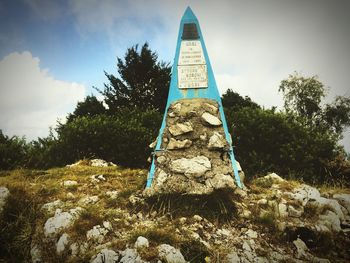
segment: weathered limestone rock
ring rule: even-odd
[[[146,237],[140,236],[139,236],[136,241],[134,245],[134,246],[136,249],[141,248],[145,248],[149,247],[149,243],[148,239],[144,238]]]
[[[308,201],[311,200],[315,200],[319,198],[320,198],[320,194],[318,190],[315,188],[305,184],[304,184],[294,189],[292,194],[290,194],[290,197],[295,200],[299,201],[304,207]]]
[[[120,253],[122,257],[119,262],[122,263],[145,263],[138,254],[136,250],[128,248],[121,252]]]
[[[347,210],[350,215],[350,194],[334,194],[333,197],[335,199]]]
[[[117,165],[111,162],[106,162],[105,160],[99,159],[93,159],[91,160],[90,161],[90,166],[97,167],[102,167],[115,166]]]
[[[188,133],[193,131],[193,128],[190,122],[187,122],[183,123],[178,123],[174,125],[169,127],[169,132],[174,136],[178,136],[183,134]]]
[[[300,259],[304,258],[305,259],[309,258],[309,256],[308,249],[306,245],[302,240],[298,238],[299,239],[294,240],[293,243],[295,246],[297,250],[296,257]]]
[[[52,237],[58,234],[60,231],[70,227],[79,216],[80,212],[84,209],[78,207],[74,209],[72,209],[71,208],[69,212],[62,212],[62,210],[61,209],[57,209],[55,213],[54,217],[49,218],[46,222],[44,226],[44,233],[46,237]]]
[[[69,235],[66,233],[64,233],[59,239],[57,243],[56,244],[56,253],[59,255],[63,253],[67,247],[67,246],[69,242]]]
[[[164,156],[159,156],[157,159],[157,163],[160,164],[162,164],[166,162],[167,160],[168,159]]]
[[[106,177],[105,179],[104,175],[100,174],[101,175],[92,175],[90,178],[92,183],[96,184],[99,183],[104,182],[106,181]]]
[[[119,257],[117,253],[115,251],[108,249],[102,249],[97,255],[90,260],[90,263],[113,263],[118,262]]]
[[[204,121],[208,124],[214,126],[218,126],[222,125],[222,124],[221,120],[217,117],[207,112],[206,112],[201,115],[203,116],[201,116]]]
[[[236,252],[232,252],[228,254],[226,258],[227,262],[230,263],[237,263],[241,262],[240,258]]]
[[[206,180],[206,185],[215,189],[223,189],[227,188],[229,189],[233,189],[236,187],[234,179],[229,175],[221,174],[215,174],[214,177]]]
[[[196,157],[189,159],[183,158],[175,160],[171,162],[170,167],[171,171],[178,173],[184,174],[187,176],[191,176],[198,177],[202,176],[206,172],[210,170],[211,170],[211,164],[208,158],[204,156],[196,156]]]
[[[168,142],[167,148],[168,150],[181,149],[190,147],[192,145],[192,141],[187,139],[183,140],[178,140],[171,138],[169,144]]]
[[[208,99],[184,99],[178,101],[170,106],[167,114],[166,125],[162,135],[160,149],[164,151],[156,152],[155,169],[151,187],[144,191],[145,196],[149,197],[156,194],[182,194],[205,195],[213,193],[217,189],[223,188],[225,189],[229,188],[236,189],[233,167],[229,156],[222,149],[229,146],[229,142],[226,139],[219,112],[219,106],[216,101]],[[244,176],[243,172],[239,170],[239,176]]]
[[[58,199],[59,200],[55,200],[55,201],[44,204],[41,208],[41,210],[45,211],[49,213],[53,213],[56,209],[61,207],[65,204],[60,200]]]
[[[209,150],[210,149],[221,149],[225,147],[227,145],[226,140],[224,136],[217,132],[213,132],[215,133],[210,137],[208,145]]]
[[[317,225],[321,226],[321,230],[326,228],[322,227],[323,226],[325,226],[329,231],[334,232],[332,231],[337,232],[341,231],[340,221],[339,217],[335,213],[331,211],[327,211],[326,213],[319,216],[319,220],[317,221]]]
[[[268,184],[269,183],[274,184],[278,184],[284,182],[285,180],[275,173],[271,173],[267,175],[258,179],[258,180],[260,183],[264,183]]]
[[[311,200],[310,199],[307,205],[312,207],[316,208],[317,212],[321,212],[325,210],[329,210],[334,212],[339,218],[341,221],[344,220],[344,215],[341,209],[341,207],[337,201],[333,199],[329,199],[322,197],[318,197],[318,198]]]
[[[278,205],[279,217],[282,218],[288,217],[287,205],[282,203],[279,203]]]
[[[258,236],[257,232],[253,230],[250,229],[246,231],[245,234],[247,236],[250,238],[256,239]]]
[[[89,205],[97,203],[99,201],[99,197],[97,196],[87,196],[82,198],[77,202],[81,205]]]
[[[104,240],[105,236],[111,229],[111,225],[109,222],[105,221],[104,224],[104,226],[97,225],[92,228],[94,229],[88,230],[86,234],[87,240],[90,240],[95,241],[101,244]],[[106,226],[108,227],[105,227]]]
[[[158,250],[159,256],[161,260],[165,260],[165,262],[170,263],[186,263],[186,262],[183,256],[179,250],[167,244],[160,244],[162,245],[158,246]]]
[[[118,196],[119,192],[116,190],[112,190],[114,191],[108,191],[106,192],[106,196],[107,196],[112,199],[116,199]]]
[[[69,187],[76,186],[78,185],[78,182],[73,180],[67,180],[65,181],[61,184],[65,187]]]
[[[304,208],[302,207],[294,208],[294,206],[290,205],[288,207],[288,214],[290,217],[294,217],[297,218],[301,217],[304,211]]]
[[[0,213],[1,213],[6,202],[6,200],[10,193],[9,190],[5,187],[0,187]]]
[[[163,170],[159,169],[159,173],[158,171],[157,176],[155,179],[156,188],[157,187],[161,187],[167,179],[168,178],[168,174],[166,174]]]
[[[217,107],[213,105],[208,103],[204,103],[204,106],[206,109],[207,110],[214,114],[218,113],[218,109]]]

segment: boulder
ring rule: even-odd
[[[340,219],[339,218],[334,212],[328,210],[325,214],[320,215],[318,220],[316,224],[318,225],[320,229],[326,230],[327,229],[332,232],[337,232],[341,231]]]
[[[296,258],[300,259],[304,258],[305,259],[309,258],[309,254],[308,250],[309,250],[305,243],[300,239],[298,237],[297,239],[293,241],[293,243],[295,246],[297,251],[296,252]]]
[[[167,148],[168,150],[181,149],[190,147],[192,145],[192,141],[188,139],[182,140],[177,140],[173,138],[171,138],[167,146]]]
[[[207,157],[203,156],[197,156],[195,157],[190,159],[184,158],[182,158],[172,161],[170,165],[170,169],[174,172],[183,174],[187,176],[201,177],[203,175],[208,171],[211,170],[211,163]]]
[[[157,175],[155,179],[155,183],[156,187],[161,187],[167,179],[168,178],[168,174],[163,171],[162,169],[158,169]]]
[[[226,140],[224,136],[217,132],[213,132],[215,133],[210,137],[209,142],[207,147],[210,149],[221,149],[225,147],[227,145]]]
[[[41,210],[45,211],[49,213],[53,213],[57,208],[61,208],[64,204],[64,202],[62,202],[62,201],[58,199],[59,200],[55,200],[55,201],[44,204],[41,208]]]
[[[106,192],[106,196],[107,196],[112,199],[116,199],[118,196],[119,192],[116,190],[112,190],[114,191],[108,191]]]
[[[104,240],[105,236],[109,231],[110,230],[106,228],[99,225],[95,225],[97,226],[93,226],[93,227],[91,230],[87,231],[86,236],[88,241],[93,241],[97,242],[101,244]]]
[[[56,244],[56,253],[59,255],[63,253],[67,247],[67,246],[69,243],[69,235],[66,233],[64,233],[59,239],[57,243]]]
[[[82,198],[77,202],[81,205],[86,205],[84,206],[94,204],[99,201],[99,197],[97,196],[87,196]]]
[[[206,186],[210,187],[214,189],[235,189],[236,187],[234,179],[229,175],[221,174],[215,174],[213,178],[210,178],[206,180]]]
[[[179,250],[167,244],[160,244],[162,245],[158,246],[158,251],[160,259],[163,260],[168,263],[186,263],[186,262],[183,256]]]
[[[136,249],[141,248],[145,248],[149,247],[149,243],[148,239],[142,236],[139,236],[136,241],[134,245],[134,246]]]
[[[69,187],[76,186],[78,185],[78,182],[73,180],[67,180],[65,181],[61,184],[65,187]]]
[[[71,226],[79,216],[80,212],[84,209],[78,207],[74,209],[70,209],[69,212],[62,212],[62,210],[61,209],[57,209],[54,216],[48,219],[45,224],[44,227],[44,233],[46,237],[52,237],[56,236],[59,232]]]
[[[350,194],[334,194],[333,197],[335,199],[347,210],[350,215]]]
[[[290,205],[288,207],[288,214],[290,217],[294,217],[297,218],[301,217],[304,211],[304,208],[302,207],[294,208],[294,206]]]
[[[113,263],[118,262],[119,257],[117,253],[115,251],[108,249],[102,249],[97,255],[90,260],[90,263]]]
[[[221,120],[217,117],[207,112],[206,112],[202,114],[201,118],[208,124],[212,126],[221,126],[222,124]]]
[[[106,162],[105,160],[99,159],[93,159],[91,160],[90,161],[90,166],[97,167],[102,167],[115,166],[117,165],[111,162]]]
[[[315,200],[319,198],[320,198],[320,192],[315,188],[305,184],[302,184],[302,185],[294,189],[292,193],[290,194],[290,198],[298,201],[304,206],[306,205],[309,200]]]
[[[6,200],[10,193],[9,190],[5,187],[0,187],[0,213],[1,213],[6,202]]]
[[[224,262],[231,263],[237,263],[241,262],[240,258],[236,252],[233,252],[229,253],[226,257],[226,261]]]
[[[285,180],[275,173],[271,173],[267,175],[258,179],[259,181],[259,182],[263,183],[267,182],[265,183],[278,184],[284,182],[285,182]]]
[[[169,132],[174,136],[178,136],[183,134],[188,133],[193,131],[193,128],[190,122],[186,122],[184,123],[178,123],[169,127]]]
[[[120,263],[145,263],[138,254],[136,250],[128,248],[123,251],[120,252],[121,256]]]
[[[258,236],[257,232],[251,229],[250,229],[246,231],[245,234],[247,237],[251,238],[256,239]]]
[[[104,175],[100,174],[98,175],[92,175],[90,178],[92,183],[96,184],[99,183],[104,182],[106,181],[106,177],[105,179]]]
[[[345,218],[340,205],[339,204],[337,200],[324,198],[325,197],[318,197],[316,198],[308,201],[307,206],[309,206],[315,208],[318,213],[321,213],[322,211],[329,210],[334,212],[342,222]]]

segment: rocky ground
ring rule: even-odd
[[[343,189],[323,187],[319,189],[299,182],[285,180],[273,173],[250,183],[246,182],[245,190],[219,191],[204,196],[171,194],[146,198],[143,194],[147,174],[146,170],[123,169],[100,161],[95,168],[92,162],[83,162],[69,167],[42,171],[24,170],[0,171],[0,262],[166,262],[170,263],[181,262],[350,262],[350,189]]]

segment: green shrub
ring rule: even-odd
[[[23,166],[26,160],[28,148],[25,139],[14,136],[10,138],[2,133],[2,130],[0,130],[0,169],[14,169],[14,168]]]
[[[269,110],[254,108],[256,109],[246,107],[236,111],[226,109],[226,116],[233,139],[233,143],[237,159],[241,162],[242,167],[246,173],[246,178],[249,180],[256,176],[270,172],[275,172],[285,177],[291,176],[311,183],[328,181],[338,175],[327,172],[327,162],[334,159],[339,152],[337,141],[332,135],[309,126],[304,126],[294,118],[291,118],[286,114]]]
[[[79,117],[64,125],[60,125],[57,129],[58,134],[54,152],[57,152],[60,157],[56,162],[62,165],[64,160],[65,164],[86,158],[101,158],[118,164],[119,165],[130,167],[145,167],[147,164],[147,159],[150,154],[150,150],[148,146],[156,137],[160,126],[161,116],[157,111],[130,111],[126,110],[118,111],[118,115],[111,116],[103,115],[99,115],[92,117]]]

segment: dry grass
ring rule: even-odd
[[[83,165],[71,168],[56,168],[45,171],[37,170],[20,169],[9,171],[0,171],[0,185],[8,188],[11,194],[5,206],[0,223],[0,258],[8,262],[30,262],[30,251],[32,239],[45,246],[43,256],[46,262],[67,262],[64,255],[60,259],[55,253],[54,244],[43,244],[43,226],[49,215],[41,213],[41,205],[58,199],[67,201],[63,209],[70,209],[78,206],[77,201],[82,197],[88,195],[98,195],[102,200],[96,204],[87,208],[71,228],[66,230],[74,240],[84,240],[87,231],[95,225],[101,224],[105,220],[110,220],[116,228],[125,227],[123,217],[116,212],[115,208],[127,206],[130,195],[144,188],[147,171],[135,169],[124,169],[117,167],[91,167]],[[116,190],[122,194],[111,204],[104,192]],[[103,175],[107,180],[94,185],[91,181],[91,175]],[[74,180],[78,182],[78,186],[68,187],[63,187],[62,182],[68,180]],[[76,198],[70,199],[66,198],[68,193],[73,193]],[[86,262],[85,259],[71,261],[74,262]],[[119,222],[113,220],[120,218]]]

